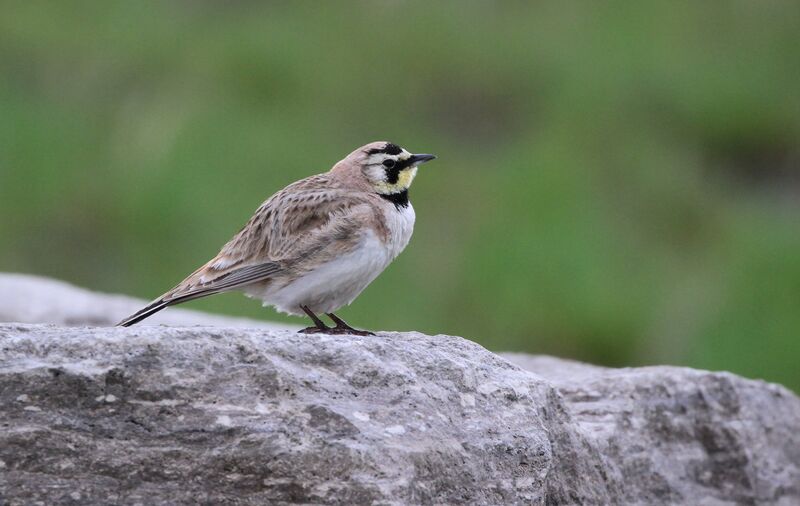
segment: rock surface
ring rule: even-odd
[[[259,328],[135,326],[127,329],[7,323],[0,328],[0,504],[492,504],[800,504],[800,399],[783,387],[730,375],[670,367],[610,369],[547,357],[513,354],[497,355],[459,337],[384,332],[375,337],[299,335],[291,331]]]
[[[712,372],[666,366],[617,369],[605,368],[556,358],[518,354],[501,354],[508,360],[546,379],[558,390],[579,430],[604,457],[607,471],[614,481],[624,484],[614,502],[620,504],[800,504],[800,398],[782,386],[743,378],[724,372]]]
[[[0,401],[3,405],[0,456],[4,470],[3,494],[9,502],[69,502],[76,495],[85,503],[178,504],[198,500],[216,505],[237,499],[260,505],[280,502],[360,504],[376,502],[398,504],[445,503],[496,504],[578,499],[605,502],[616,485],[605,474],[601,457],[570,421],[557,392],[545,381],[514,366],[477,345],[459,338],[416,334],[385,334],[375,337],[312,336],[283,331],[208,328],[74,328],[7,324],[0,326]]]

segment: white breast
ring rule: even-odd
[[[392,206],[387,209],[384,214],[390,234],[389,249],[393,259],[397,257],[409,243],[412,234],[415,221],[415,212],[410,201],[407,206],[399,209]]]
[[[371,230],[365,232],[359,245],[352,251],[320,266],[307,274],[284,286],[269,286],[263,293],[249,293],[263,300],[265,305],[271,305],[281,312],[303,315],[300,305],[308,306],[315,313],[331,313],[350,303],[401,253],[408,243],[412,235],[415,216],[413,208],[409,202],[408,207],[397,209],[393,206],[386,206],[385,217],[389,235],[388,240],[384,241]]]

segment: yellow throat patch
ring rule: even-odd
[[[400,171],[398,175],[397,183],[381,182],[375,185],[378,193],[387,194],[399,193],[409,188],[417,173],[417,167],[410,167]]]

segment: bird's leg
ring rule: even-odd
[[[299,331],[299,333],[328,333],[331,329],[325,325],[323,321],[318,318],[307,306],[301,305],[300,304],[300,308],[311,318],[315,325],[315,326],[306,328]]]
[[[336,333],[358,335],[362,336],[366,336],[375,335],[374,333],[368,331],[358,330],[351,327],[343,320],[334,314],[332,313],[326,313],[327,315],[336,325],[335,327],[328,330],[327,333]]]

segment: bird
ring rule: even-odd
[[[354,329],[334,313],[352,302],[405,248],[410,241],[415,221],[415,211],[409,200],[409,190],[420,165],[437,158],[430,154],[414,154],[392,142],[378,141],[360,147],[335,164],[328,172],[310,176],[288,185],[261,204],[247,223],[224,245],[216,256],[148,305],[117,324],[123,327],[133,325],[167,307],[219,293],[237,290],[283,313],[309,317],[314,324],[299,331],[305,333],[375,335],[369,331]],[[325,313],[335,326],[327,326],[318,315]]]

